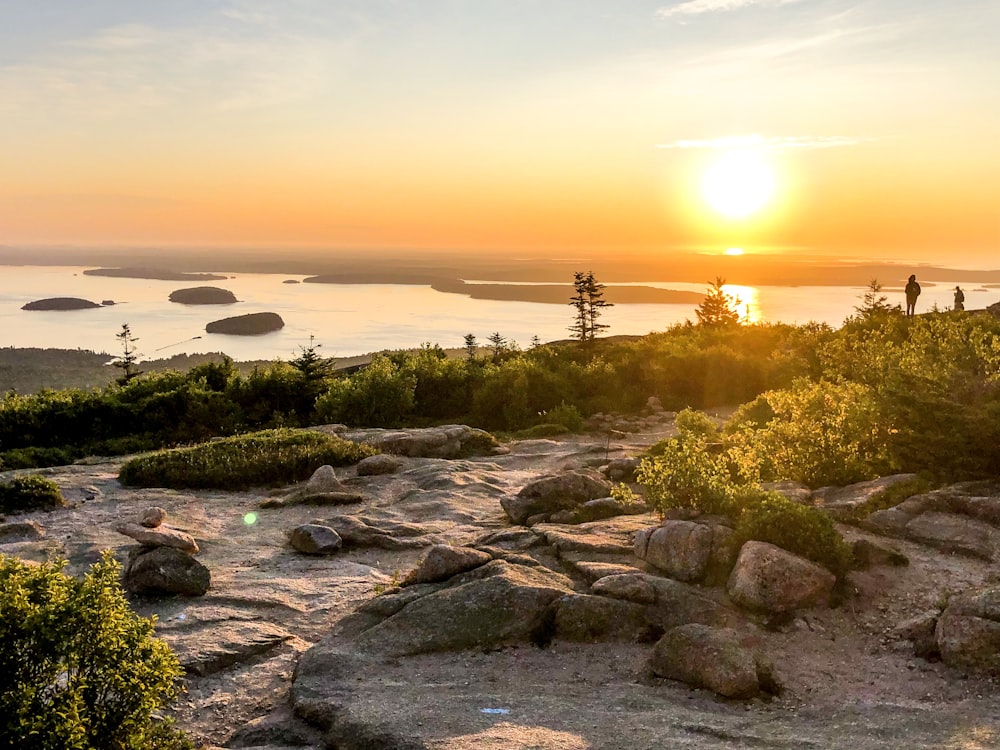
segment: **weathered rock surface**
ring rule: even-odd
[[[116,531],[137,541],[144,545],[162,547],[170,547],[188,553],[195,554],[199,552],[199,548],[193,537],[183,531],[162,525],[152,528],[148,528],[138,524],[128,522],[116,525]]]
[[[433,543],[424,539],[406,538],[399,538],[399,534],[411,537],[423,535],[424,530],[417,527],[407,530],[407,528],[398,524],[392,530],[382,528],[359,517],[341,515],[329,519],[325,522],[338,533],[347,547],[373,547],[391,550],[414,549],[428,546]]]
[[[610,493],[611,485],[602,477],[594,472],[584,471],[571,471],[559,475],[543,477],[528,484],[515,496],[508,496],[501,499],[501,506],[515,524],[524,524],[530,517],[542,514],[551,514],[561,510],[573,509],[590,500],[607,497]]]
[[[146,595],[179,594],[190,596],[200,596],[205,594],[210,586],[211,576],[207,568],[185,552],[172,547],[149,547],[141,546],[130,549],[121,580],[124,588],[131,593]]]
[[[27,521],[0,523],[0,545],[37,541],[43,539],[46,533],[44,527],[36,521],[31,520]]]
[[[927,610],[898,624],[893,630],[893,634],[898,638],[912,642],[915,655],[924,658],[930,658],[939,655],[936,632],[937,623],[941,612],[937,610]]]
[[[291,546],[296,550],[305,554],[322,555],[333,554],[340,550],[343,541],[336,531],[328,526],[317,524],[305,524],[295,528],[290,532],[289,541]]]
[[[813,606],[825,600],[829,595],[836,581],[835,576],[824,568],[778,547],[764,542],[750,541],[743,545],[727,586],[730,597],[739,605],[755,611],[779,614]]]
[[[174,651],[185,670],[201,676],[209,675],[273,650],[292,637],[288,631],[272,623],[245,621],[217,623],[207,627],[165,632],[162,637]]]
[[[649,661],[649,668],[655,675],[681,681],[694,686],[706,688],[726,697],[744,699],[755,697],[761,691],[761,682],[758,676],[758,656],[743,644],[741,636],[735,630],[715,628],[697,624],[678,626],[668,631],[656,645]]]
[[[980,590],[968,592],[951,597],[946,608],[937,620],[936,629],[936,640],[943,662],[949,666],[1000,677],[1000,585]]]
[[[639,458],[623,458],[613,460],[601,469],[601,473],[611,482],[635,482],[635,473],[641,461]]]
[[[597,595],[647,605],[646,616],[647,621],[663,630],[685,624],[696,623],[711,625],[733,625],[742,621],[743,617],[737,610],[713,597],[709,590],[667,578],[640,573],[613,574],[600,579],[591,584],[590,593]]]
[[[208,323],[205,329],[207,333],[214,333],[230,335],[260,335],[279,330],[284,327],[284,321],[278,314],[271,312],[260,312],[226,318]]]
[[[238,302],[235,296],[230,290],[209,286],[202,286],[176,290],[169,295],[169,302],[190,305],[201,305],[232,304]]]
[[[851,546],[853,560],[855,569],[864,570],[872,567],[885,566],[902,567],[909,563],[908,558],[895,547],[889,544],[873,541],[869,539],[857,539]]]
[[[811,492],[811,502],[814,506],[825,510],[836,518],[841,518],[876,495],[896,485],[917,479],[917,474],[898,474],[841,487],[824,487]]]
[[[471,572],[472,578],[456,577],[454,585],[411,602],[398,612],[360,635],[356,642],[361,651],[397,656],[477,648],[490,648],[516,643],[525,643],[542,637],[547,608],[556,598],[571,592],[571,583],[565,577],[544,569],[515,566],[497,559]]]
[[[447,545],[436,545],[431,547],[418,564],[403,580],[403,585],[438,582],[446,580],[454,576],[488,563],[494,558],[486,552],[466,547],[455,547]]]

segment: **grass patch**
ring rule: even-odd
[[[130,460],[122,468],[118,479],[127,486],[209,489],[245,489],[249,487],[292,483],[305,480],[321,465],[341,466],[352,464],[378,452],[373,448],[319,432],[280,429],[263,431],[221,439],[189,447],[160,451]]]

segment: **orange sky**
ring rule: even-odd
[[[393,3],[260,2],[222,4],[110,2],[93,11],[67,3],[59,23],[33,6],[17,9],[0,37],[0,245],[69,244],[544,249],[795,248],[810,252],[897,257],[942,262],[957,256],[995,268],[1000,261],[1000,54],[990,31],[1000,27],[1000,11],[994,2],[848,4],[751,0],[631,3],[575,2],[457,4],[432,0],[416,8]],[[707,205],[698,187],[705,168],[726,149],[724,137],[752,142],[776,173],[776,197],[765,210],[744,220],[724,219]]]

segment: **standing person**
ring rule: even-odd
[[[907,306],[906,311],[906,316],[913,316],[916,302],[921,292],[920,286],[916,281],[915,275],[910,275],[907,283],[905,287],[905,293]]]
[[[964,293],[959,286],[956,286],[954,296],[954,310],[959,311],[964,311],[964,305],[965,297]]]

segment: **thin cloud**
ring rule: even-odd
[[[705,13],[726,12],[737,10],[753,6],[764,7],[776,7],[796,3],[802,0],[689,0],[678,5],[659,9],[655,14],[661,18],[670,18],[680,16],[700,15]]]
[[[682,140],[656,145],[657,149],[699,149],[720,150],[740,148],[753,148],[778,151],[783,150],[791,150],[822,149],[853,146],[874,140],[867,137],[833,136],[789,136],[767,137],[756,135],[741,135],[697,140]]]

